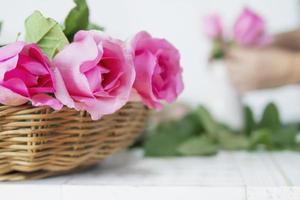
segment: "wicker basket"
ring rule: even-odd
[[[115,152],[130,145],[138,135],[144,127],[148,111],[141,103],[129,103],[116,113],[104,117],[100,120],[96,121],[92,121],[86,112],[80,112],[65,108],[58,112],[56,112],[49,108],[43,107],[38,108],[27,105],[15,107],[4,106],[0,106],[0,180],[4,181],[13,180],[35,179],[68,172],[73,170],[91,165],[109,156]]]

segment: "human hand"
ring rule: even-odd
[[[291,51],[299,51],[300,49],[300,30],[299,28],[294,30],[286,32],[278,33],[272,36],[272,40],[271,44],[269,44],[270,47],[274,47],[284,49]]]
[[[294,53],[287,51],[279,49],[253,49],[238,47],[229,49],[225,61],[229,71],[229,75],[234,85],[240,93],[244,93],[248,91],[254,90],[274,87],[288,84],[292,82]]]

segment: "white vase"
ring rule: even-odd
[[[244,122],[243,108],[242,103],[242,99],[241,97],[233,86],[230,80],[226,67],[222,61],[214,61],[208,65],[210,65],[208,69],[208,82],[204,96],[204,103],[211,113],[215,119],[227,125],[236,130],[240,130],[243,126]]]

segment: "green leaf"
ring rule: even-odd
[[[289,148],[294,151],[300,152],[300,144],[298,143],[296,143],[293,147]]]
[[[65,26],[64,32],[68,39],[71,41],[73,40],[74,34],[80,30],[85,30],[88,28],[89,22],[89,10],[86,0],[74,0],[74,2],[76,5],[69,13],[65,20],[64,24]]]
[[[183,138],[179,136],[175,135],[174,135],[171,133],[160,133],[152,136],[147,139],[145,144],[144,147],[145,152],[145,156],[157,157],[172,156],[177,156],[178,154],[176,150],[177,145],[181,142]]]
[[[198,118],[192,112],[185,117],[181,121],[167,122],[160,124],[155,128],[151,130],[149,130],[144,147],[145,147],[145,156],[175,156],[179,154],[176,149],[179,144],[183,141],[191,137],[199,132],[201,128],[199,125]]]
[[[250,107],[248,106],[244,106],[244,118],[245,122],[244,129],[244,133],[248,136],[250,135],[252,131],[256,128],[256,123],[254,118],[253,113]]]
[[[186,115],[181,119],[177,122],[179,127],[174,127],[178,130],[180,130],[184,132],[189,132],[191,136],[192,135],[196,135],[201,133],[205,131],[203,124],[199,119],[198,113],[196,111],[192,111]]]
[[[206,108],[202,106],[199,107],[185,116],[183,119],[161,124],[154,129],[149,131],[148,140],[146,140],[145,149],[146,155],[151,156],[184,156],[211,155],[217,153],[218,149],[233,150],[258,149],[262,147],[265,149],[271,150],[292,149],[290,150],[300,151],[300,144],[297,140],[298,129],[296,124],[290,124],[285,126],[281,125],[279,113],[275,105],[271,103],[266,106],[260,123],[257,125],[254,119],[253,114],[250,108],[246,106],[245,109],[245,115],[246,125],[244,131],[242,131],[248,134],[240,134],[228,127],[214,120],[214,119]]]
[[[191,138],[184,142],[178,147],[178,151],[181,155],[188,156],[203,156],[212,155],[216,154],[218,150],[218,146],[210,139],[205,136],[198,136]]]
[[[244,150],[249,148],[250,143],[249,141],[244,135],[238,134],[224,130],[222,131],[220,131],[218,135],[218,140],[222,149],[229,150]]]
[[[33,43],[37,43],[37,44],[44,52],[49,58],[53,58],[56,53],[60,50],[63,49],[64,46],[68,44],[68,41],[64,34],[60,25],[54,20],[50,18],[46,18],[38,11],[36,11],[26,19],[25,24],[25,29],[26,33],[25,38],[26,42]]]
[[[255,131],[251,134],[250,143],[250,149],[255,149],[260,146],[262,146],[267,149],[271,149],[273,148],[272,143],[272,130],[265,128],[263,129],[259,129]]]
[[[95,30],[104,31],[105,29],[105,28],[94,23],[89,23],[88,27],[86,28],[89,30]]]
[[[203,106],[199,106],[196,111],[198,115],[199,119],[201,122],[204,128],[205,132],[207,132],[210,138],[215,139],[217,138],[218,128],[219,130],[219,125],[213,118],[206,108]]]
[[[273,133],[272,138],[273,145],[278,149],[294,148],[293,147],[294,145],[295,147],[297,143],[296,141],[296,137],[298,133],[298,131],[297,127],[293,126],[288,126],[283,128]]]
[[[224,58],[225,54],[225,53],[223,49],[222,41],[218,40],[213,40],[212,56],[212,58],[217,60],[220,59]]]
[[[266,107],[263,113],[263,115],[261,121],[259,125],[260,128],[268,128],[272,130],[278,130],[281,128],[282,124],[281,124],[279,112],[275,104],[273,103],[269,103]]]

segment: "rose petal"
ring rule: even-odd
[[[66,87],[69,93],[76,95],[85,96],[93,96],[89,83],[84,73],[81,72],[81,67],[85,62],[87,67],[89,62],[94,62],[98,63],[100,59],[102,52],[98,48],[95,42],[92,37],[87,36],[87,37],[80,41],[72,43],[65,47],[62,51],[58,53],[54,59],[54,64],[58,69],[63,77],[63,81],[66,83]]]
[[[12,70],[5,73],[4,81],[7,81],[11,79],[17,78],[22,80],[26,86],[26,87],[30,87],[34,86],[38,84],[38,77],[33,75],[26,70],[21,68],[16,68]]]
[[[134,87],[140,95],[143,101],[148,107],[152,108],[161,109],[163,101],[171,102],[175,101],[178,96],[182,91],[183,87],[182,76],[181,78],[182,70],[180,64],[180,55],[177,49],[170,43],[164,39],[154,38],[146,32],[139,32],[134,38],[131,43],[132,53],[133,54],[136,71],[136,80],[134,84]]]
[[[103,39],[106,38],[103,33],[99,31],[93,30],[85,31],[87,30],[82,30],[80,31],[79,31],[75,34],[74,39],[75,42],[81,41],[85,39],[87,37],[92,37],[93,39],[97,44],[102,43]]]
[[[152,38],[151,35],[146,32],[142,31],[137,34],[132,42],[132,45],[135,50],[137,53],[137,54],[141,51],[145,50],[149,51],[154,54],[160,49],[175,49],[175,47],[166,40],[164,39]]]
[[[223,30],[222,21],[220,16],[216,14],[214,14],[204,17],[203,22],[204,26],[203,28],[206,35],[208,37],[211,39],[215,39],[222,38],[223,34]]]
[[[49,106],[55,110],[60,110],[63,106],[58,100],[53,97],[50,96],[45,94],[38,94],[34,96],[33,96],[31,100],[32,104],[35,106]]]
[[[46,69],[44,65],[36,61],[30,57],[25,55],[20,55],[19,64],[31,73],[35,75],[45,75],[49,74],[48,70]]]
[[[2,87],[3,86],[18,94],[19,94],[25,97],[29,97],[30,96],[26,85],[21,79],[17,78],[12,78],[2,83]]]
[[[92,69],[86,72],[85,73],[86,76],[89,83],[90,89],[90,90],[94,92],[95,91],[100,89],[101,88],[102,76],[100,67],[97,66]]]
[[[35,95],[39,93],[54,93],[55,91],[53,87],[34,87],[32,88],[28,88],[29,92],[31,95]]]
[[[134,50],[141,49],[140,45],[139,47],[139,42],[143,40],[146,40],[151,39],[151,35],[148,33],[144,31],[140,31],[142,32],[137,33],[131,42],[131,46]]]
[[[265,36],[265,33],[266,25],[264,21],[261,17],[251,10],[247,8],[245,8],[240,15],[235,23],[234,28],[234,39],[241,45],[256,45],[262,39],[260,38]]]
[[[55,79],[55,84],[57,85],[55,93],[56,98],[63,104],[70,108],[74,108],[75,106],[75,104],[68,91],[66,87],[62,77],[58,69],[56,68],[54,69]]]
[[[58,86],[56,97],[63,103],[78,110],[85,110],[90,113],[94,121],[104,115],[113,113],[127,103],[134,80],[135,74],[132,61],[122,42],[113,39],[100,36],[99,33],[92,31],[79,31],[74,37],[74,42],[63,49],[54,59],[54,63],[57,68],[54,73],[60,72],[62,74],[57,76],[56,83],[63,82],[65,87]]]
[[[153,82],[154,95],[160,99],[163,99],[170,103],[174,102],[179,94],[183,91],[183,83],[181,75],[182,74],[182,70],[180,64],[180,55],[176,48],[175,50],[158,50],[157,54],[156,55],[158,59],[158,61],[160,65],[155,67],[155,72],[160,74],[158,75],[154,73],[152,80]]]
[[[29,100],[27,98],[16,93],[7,88],[0,85],[0,103],[6,105],[12,106],[16,106],[24,104]]]
[[[0,48],[0,61],[4,61],[16,56],[20,53],[25,45],[25,43],[23,42],[14,42],[16,43],[12,43],[4,46]]]
[[[18,60],[18,55],[15,56],[7,60],[3,61],[0,62],[0,82],[3,81],[5,73],[8,71],[12,70],[12,69],[16,68]]]
[[[104,115],[110,114],[115,112],[125,105],[127,101],[127,99],[112,98],[107,99],[103,98],[101,100],[89,98],[79,97],[75,100],[79,101],[79,103],[75,103],[75,108],[78,110],[84,110],[88,112],[91,116],[92,120],[97,120],[101,118]]]
[[[156,64],[156,58],[154,55],[147,51],[143,52],[145,53],[136,56],[135,61],[136,75],[136,79],[134,84],[134,88],[138,91],[142,98],[145,103],[151,108],[155,108],[159,109],[163,107],[162,106],[158,99],[157,99],[153,93],[152,82],[152,78]]]
[[[43,64],[43,66],[50,66],[50,62],[48,58],[37,45],[38,44],[32,44],[26,45],[24,49],[23,48],[23,52],[25,51],[27,54],[29,56],[39,63]],[[50,74],[51,72],[51,71],[49,67],[46,67],[46,69]]]

